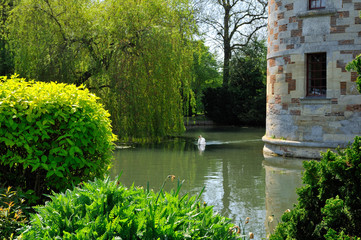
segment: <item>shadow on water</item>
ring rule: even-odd
[[[160,144],[153,144],[138,146],[132,148],[115,151],[113,167],[109,172],[113,178],[122,172],[121,179],[124,185],[131,186],[133,183],[138,186],[146,186],[148,181],[151,188],[158,191],[164,180],[169,175],[174,175],[180,180],[185,180],[180,194],[197,195],[203,187],[206,187],[201,199],[210,205],[214,205],[214,209],[238,224],[240,220],[250,217],[250,221],[245,230],[254,232],[257,239],[266,238],[267,233],[273,228],[273,224],[280,219],[279,212],[283,212],[286,208],[291,208],[297,199],[294,189],[300,185],[300,175],[301,169],[290,168],[281,162],[279,166],[271,161],[266,161],[262,154],[263,143],[261,139],[264,134],[264,129],[252,128],[201,128],[188,130],[182,137],[170,140]],[[196,143],[199,135],[204,136],[207,142],[203,151],[199,149]],[[165,187],[168,191],[176,186],[176,182],[167,182]],[[270,224],[267,218],[274,214],[273,220]]]

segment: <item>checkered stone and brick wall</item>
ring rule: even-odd
[[[326,0],[326,5],[324,9],[308,10],[308,1],[290,0],[269,0],[268,41],[267,98],[267,113],[265,143],[265,152],[301,157],[319,157],[319,151],[339,145],[344,146],[357,135],[361,135],[361,96],[357,91],[355,81],[358,74],[344,70],[346,65],[361,53],[361,21],[360,16],[361,0]],[[319,98],[307,97],[307,75],[306,56],[311,53],[326,53],[326,73],[327,77],[326,84],[326,96]]]

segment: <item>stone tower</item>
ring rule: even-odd
[[[346,146],[357,135],[361,135],[361,96],[357,91],[355,82],[357,73],[345,71],[346,64],[354,59],[357,55],[361,54],[361,21],[360,16],[361,0],[269,0],[267,80],[267,107],[266,134],[263,138],[265,154],[310,158],[320,158],[320,151]]]

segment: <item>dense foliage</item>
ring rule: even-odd
[[[132,186],[128,189],[116,181],[95,179],[94,182],[87,182],[78,187],[60,194],[56,194],[43,206],[36,207],[37,214],[32,215],[30,224],[23,233],[23,239],[151,239],[235,239],[235,234],[229,230],[233,225],[225,218],[213,213],[212,207],[202,203],[197,196],[190,197],[186,195],[182,197],[178,195],[180,188],[169,193],[161,191],[156,193],[147,189]],[[168,176],[172,180],[175,176]]]
[[[204,95],[203,93],[205,89],[210,88],[214,88],[222,86],[222,77],[219,71],[220,66],[216,59],[215,55],[210,52],[208,47],[204,45],[202,41],[197,42],[198,50],[194,52],[193,68],[194,80],[191,84],[191,88],[194,94],[194,104],[190,105],[191,109],[187,114],[191,116],[204,113],[204,108],[203,104],[202,99]]]
[[[270,239],[354,239],[360,239],[361,219],[361,199],[360,195],[361,189],[361,137],[355,137],[353,144],[345,149],[336,153],[329,151],[323,154],[321,161],[304,161],[305,171],[303,177],[304,186],[298,190],[299,201],[293,210],[284,214],[281,222],[277,227]]]
[[[13,73],[14,69],[14,60],[12,54],[11,48],[10,48],[8,40],[8,36],[9,32],[7,28],[7,22],[9,14],[12,9],[14,4],[14,0],[4,0],[0,1],[0,76],[6,75],[10,75]]]
[[[97,101],[97,97],[81,87],[72,85],[26,81],[13,76],[10,78],[0,77],[0,182],[4,184],[22,188],[24,192],[28,190],[34,191],[34,195],[41,198],[44,193],[49,193],[53,190],[60,191],[83,180],[91,179],[97,176],[102,176],[107,170],[111,160],[114,136],[111,131],[109,115]]]
[[[102,1],[84,0],[56,0],[52,1],[40,0],[22,0],[16,5],[7,21],[11,49],[14,53],[15,71],[26,78],[42,81],[57,81],[79,85],[84,84],[101,98],[111,115],[114,131],[122,140],[136,140],[142,138],[152,139],[182,132],[184,128],[183,119],[183,104],[188,102],[192,77],[193,51],[192,37],[195,29],[189,0],[150,0],[144,1],[122,0],[106,0]]]
[[[18,234],[19,230],[23,224],[27,222],[27,219],[24,213],[26,211],[24,203],[25,200],[15,191],[10,187],[5,188],[0,188],[0,239],[3,240],[14,239]]]
[[[267,49],[263,41],[256,41],[247,47],[243,48],[233,56],[231,63],[231,67],[229,84],[218,88],[209,88],[205,91],[203,100],[206,116],[220,124],[246,125],[261,126],[265,126],[266,106],[266,53]]]

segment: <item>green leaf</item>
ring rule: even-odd
[[[27,115],[26,118],[26,119],[30,124],[32,122],[32,118],[31,115]]]
[[[65,176],[61,173],[63,172],[57,171],[55,171],[55,174],[59,177],[63,178]]]
[[[59,147],[55,147],[57,148],[52,148],[49,152],[50,155],[54,155],[52,154],[57,153],[63,148]]]
[[[34,166],[33,164],[32,172],[36,171],[36,170],[40,165],[39,161],[38,164],[37,162]]]
[[[43,163],[41,163],[41,165],[45,170],[49,170],[49,168],[47,164]]]
[[[15,143],[15,142],[7,138],[2,138],[6,145],[12,147]]]
[[[57,164],[54,160],[53,163],[52,161],[50,165],[52,169],[56,169],[57,165]]]
[[[74,157],[74,154],[77,153],[81,154],[82,156],[83,153],[80,148],[76,146],[72,146],[69,151],[70,156]]]
[[[58,153],[59,156],[64,156],[64,157],[68,156],[68,151],[67,151],[64,149],[60,149],[60,151]]]
[[[66,141],[71,145],[69,146],[74,146],[75,145],[73,141],[69,138],[66,138]]]
[[[46,177],[47,178],[52,176],[53,174],[54,176],[55,171],[53,170],[51,170],[47,172]]]

